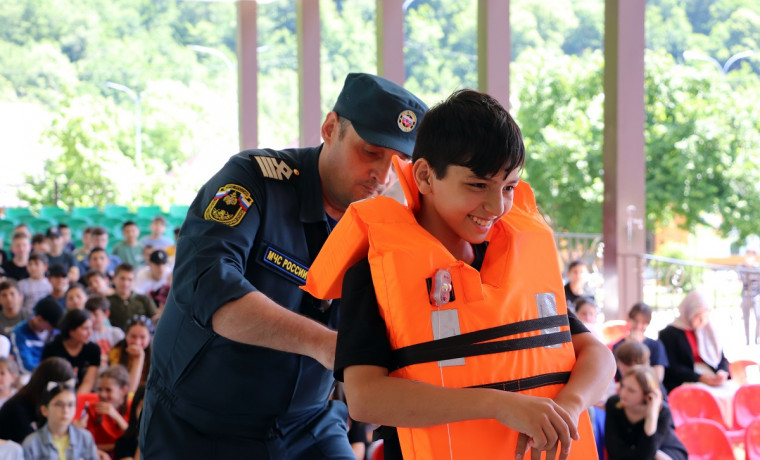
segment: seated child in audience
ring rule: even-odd
[[[109,366],[109,367],[100,374],[97,385],[98,402],[87,407],[83,422],[94,438],[98,448],[106,452],[112,452],[116,441],[128,427],[129,414],[131,402],[128,398],[128,381],[129,377],[126,369],[122,365]]]
[[[81,241],[82,245],[74,251],[74,255],[77,262],[80,266],[80,270],[81,272],[82,265],[87,259],[92,248],[91,235],[93,227],[85,227],[82,231]]]
[[[52,342],[45,345],[42,354],[42,359],[53,356],[61,357],[69,361],[77,373],[76,379],[77,393],[90,393],[93,389],[100,364],[100,351],[98,346],[90,341],[92,330],[92,318],[87,310],[68,310],[60,321],[59,326],[60,334],[55,337]]]
[[[651,366],[635,365],[622,375],[620,394],[611,397],[606,405],[605,444],[610,459],[621,460],[687,460],[687,452],[683,445],[675,435],[670,410],[663,401],[659,383]]]
[[[3,268],[7,277],[17,280],[28,278],[29,274],[27,268],[29,258],[31,249],[31,245],[30,236],[22,231],[14,231],[11,241],[10,251],[11,253],[11,258],[3,263]]]
[[[9,337],[11,332],[16,325],[28,317],[28,314],[22,310],[23,300],[23,294],[19,291],[17,283],[14,279],[8,279],[0,284],[0,307],[2,307],[0,314],[0,334]]]
[[[67,272],[62,265],[57,264],[55,265],[51,265],[48,271],[48,279],[52,287],[52,292],[47,297],[56,301],[60,304],[61,308],[65,310],[65,297],[70,284]]]
[[[0,408],[0,439],[8,439],[21,444],[25,438],[44,423],[39,413],[40,400],[42,393],[49,381],[64,381],[74,378],[74,373],[69,363],[61,358],[50,358],[43,361],[37,366],[26,384]]]
[[[116,441],[113,458],[116,460],[133,460],[139,458],[138,453],[139,448],[138,443],[138,433],[140,417],[142,410],[145,391],[145,386],[141,385],[136,391],[132,400],[128,428],[120,438]]]
[[[663,381],[665,374],[665,370],[669,365],[669,359],[663,344],[660,340],[650,338],[645,336],[645,332],[651,322],[652,314],[652,310],[650,306],[642,302],[638,302],[629,310],[627,322],[628,324],[628,331],[626,337],[622,339],[613,345],[613,351],[624,342],[631,341],[635,341],[643,343],[650,350],[650,364],[654,370],[657,376],[659,381]],[[618,381],[620,377],[619,373],[616,377]]]
[[[16,393],[19,375],[18,365],[13,360],[8,357],[0,357],[0,407],[12,396]]]
[[[42,233],[36,233],[31,237],[32,252],[36,252],[47,255],[49,252],[49,246],[44,234]]]
[[[578,318],[589,330],[595,337],[601,341],[603,341],[602,335],[597,322],[598,307],[593,298],[581,296],[574,301],[573,305],[575,313]]]
[[[152,321],[144,315],[135,315],[127,322],[125,338],[115,345],[109,353],[109,362],[111,365],[120,364],[125,366],[129,372],[129,388],[130,392],[134,392],[140,384],[144,384],[147,379],[150,367],[150,347],[154,330],[154,326]]]
[[[131,264],[135,266],[139,266],[143,263],[142,246],[139,244],[138,239],[140,232],[139,228],[135,222],[129,220],[122,223],[122,230],[123,240],[115,244],[112,249],[112,254],[116,255],[120,258],[122,262]]]
[[[92,436],[87,430],[77,427],[72,423],[76,414],[76,395],[73,381],[65,382],[48,382],[41,398],[40,413],[46,418],[47,422],[24,440],[23,446],[25,458],[30,459],[57,459],[98,460],[99,456]]]
[[[65,304],[67,310],[81,310],[85,308],[85,303],[88,299],[88,295],[85,286],[77,282],[70,285],[66,293]]]
[[[150,225],[150,234],[140,239],[140,243],[143,245],[151,245],[155,249],[164,249],[174,243],[170,238],[165,236],[164,234],[166,230],[166,220],[163,216],[159,215],[154,217]]]
[[[59,223],[58,228],[61,234],[63,241],[64,246],[64,250],[73,254],[76,250],[76,246],[72,240],[72,236],[71,229],[66,223]]]
[[[45,254],[38,252],[33,252],[29,257],[29,261],[27,265],[27,269],[29,273],[29,277],[19,281],[18,285],[19,291],[24,295],[24,301],[22,309],[28,313],[30,313],[37,302],[48,295],[52,292],[52,286],[49,281],[45,276],[48,268],[48,260]]]
[[[108,354],[117,343],[124,339],[125,335],[124,331],[117,327],[111,326],[108,320],[110,313],[110,302],[104,297],[100,295],[92,295],[87,301],[84,308],[91,313],[93,320],[93,333],[90,339],[99,346],[101,351],[101,362],[102,366],[108,365]]]
[[[92,294],[97,294],[105,296],[109,296],[114,294],[115,290],[111,283],[110,278],[104,273],[91,269],[86,272],[83,279],[84,283]]]
[[[40,362],[44,346],[49,340],[63,314],[57,302],[46,299],[42,299],[35,305],[33,315],[27,319],[17,324],[11,333],[10,339],[13,345],[12,350],[13,357],[19,365],[20,371],[23,378],[28,377]]]
[[[106,275],[109,279],[113,278],[115,266],[111,262],[105,248],[95,247],[90,253],[87,260],[87,271],[91,270],[95,270]]]

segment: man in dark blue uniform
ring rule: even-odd
[[[354,459],[347,437],[347,409],[342,402],[328,400],[333,384],[332,372],[336,340],[337,309],[314,299],[299,289],[312,262],[330,231],[351,202],[382,193],[394,180],[390,159],[395,155],[411,156],[417,127],[428,107],[416,97],[391,81],[367,74],[349,74],[333,110],[327,116],[320,129],[324,144],[315,148],[282,150],[247,150],[236,155],[200,190],[188,213],[178,240],[173,285],[155,336],[140,432],[141,455],[148,459]]]

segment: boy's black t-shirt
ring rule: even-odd
[[[388,368],[392,365],[391,354],[392,350],[387,335],[386,325],[380,314],[374,290],[368,258],[364,258],[348,269],[344,277],[342,296],[340,304],[340,318],[334,368],[334,375],[337,380],[343,381],[343,372],[346,367],[357,365],[373,365]],[[384,442],[384,455],[387,460],[401,459],[400,447],[395,427],[380,427],[379,432]],[[572,312],[568,311],[569,326],[572,335],[589,331]],[[472,266],[478,270],[481,268],[487,246],[487,241],[479,245],[473,245],[475,252],[475,259]]]

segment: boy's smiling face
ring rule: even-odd
[[[420,223],[446,246],[456,245],[463,240],[473,244],[483,243],[494,222],[509,211],[512,206],[515,188],[519,182],[519,169],[512,170],[505,178],[503,172],[487,178],[476,176],[471,169],[463,166],[449,165],[443,178],[438,178],[425,160],[421,158],[414,165],[428,170],[428,178],[418,185],[423,196],[424,217]]]

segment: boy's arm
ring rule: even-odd
[[[495,419],[504,425],[532,437],[534,449],[547,450],[559,442],[563,445],[569,445],[571,438],[577,438],[576,422],[566,410],[550,399],[491,389],[455,388],[445,388],[405,379],[390,377],[386,368],[368,365],[348,366],[344,371],[345,391],[351,417],[357,420],[391,426],[410,427],[424,427],[466,420],[485,419]]]
[[[576,358],[576,362],[572,370],[569,381],[555,396],[554,401],[569,414],[574,424],[579,420],[580,414],[598,401],[604,394],[615,374],[616,364],[612,353],[607,346],[594,337],[590,332],[572,334],[572,341]],[[524,453],[528,446],[530,434],[522,431],[516,447],[516,455]],[[560,440],[560,460],[568,457],[570,450],[570,443],[565,443]],[[546,459],[554,459],[556,456],[555,452],[558,446],[554,445],[547,454]],[[539,448],[532,444],[534,459]]]
[[[575,352],[576,362],[572,370],[568,383],[559,391],[554,400],[573,416],[573,420],[577,421],[581,413],[600,399],[604,394],[615,374],[616,364],[613,356],[609,348],[589,333],[572,334],[572,341]]]

